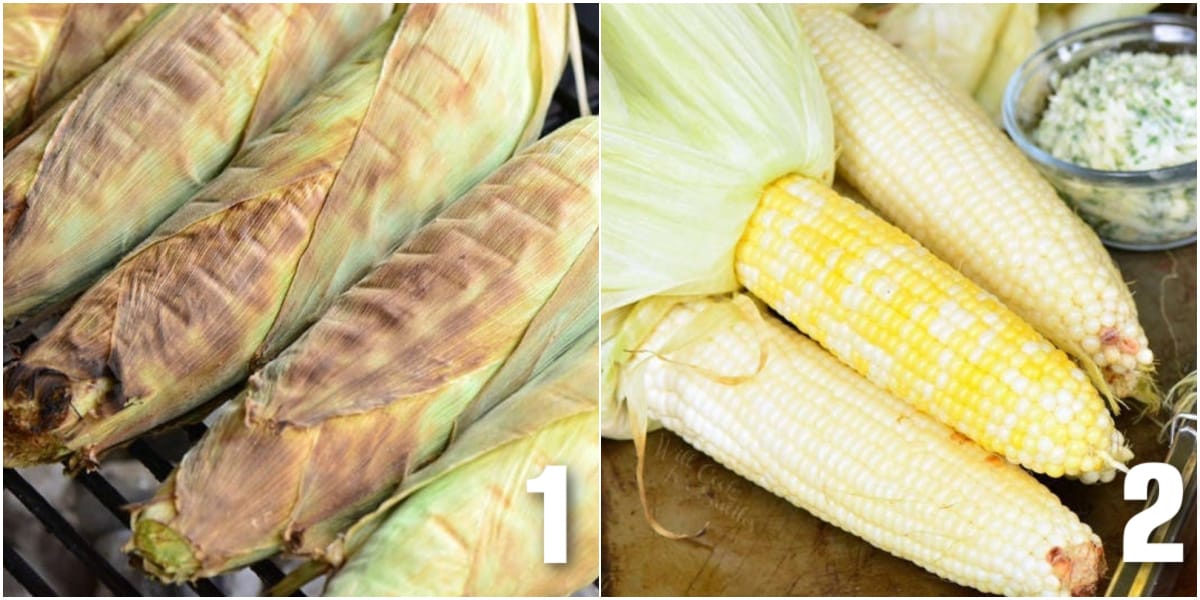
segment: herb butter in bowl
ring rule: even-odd
[[[1196,26],[1194,17],[1158,14],[1107,22],[1072,32],[1046,45],[1027,60],[1009,82],[1003,106],[1003,124],[1011,137],[1108,246],[1136,250],[1158,250],[1194,243],[1196,236],[1196,184],[1197,128]]]

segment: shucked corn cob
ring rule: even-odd
[[[1051,187],[968,98],[944,86],[886,42],[846,16],[829,11],[799,11],[829,94],[840,152],[838,159],[839,174],[857,188],[888,218],[938,255],[993,293],[1047,337],[1083,363],[1103,391],[1107,385],[1117,396],[1136,395],[1154,404],[1149,376],[1153,359],[1130,292],[1096,235],[1061,201]]]
[[[50,104],[116,52],[146,20],[156,14],[160,6],[151,4],[5,4],[3,8],[4,53],[4,140],[47,108]]]
[[[1091,594],[1105,568],[1100,539],[1033,476],[989,453],[865,380],[813,343],[753,304],[745,295],[734,298],[682,300],[668,309],[673,300],[652,299],[634,307],[633,321],[644,309],[663,316],[652,324],[640,342],[615,348],[616,353],[632,357],[619,371],[616,398],[627,399],[630,411],[658,421],[726,466],[789,501],[895,555],[911,560],[935,574],[986,592],[1021,596]]]
[[[589,583],[598,575],[600,447],[598,435],[596,327],[593,312],[591,334],[581,337],[569,353],[555,361],[546,373],[467,428],[437,460],[408,479],[396,495],[348,532],[349,560],[327,581],[326,596],[565,596]],[[564,465],[567,470],[567,564],[543,563],[544,500],[526,491],[526,481],[539,476],[547,465]]]
[[[134,511],[132,549],[151,573],[172,582],[209,575],[252,561],[282,548],[319,557],[345,527],[386,497],[400,480],[443,450],[462,412],[517,346],[528,325],[570,268],[596,263],[582,255],[595,250],[598,204],[598,123],[593,117],[576,120],[528,147],[419,232],[340,298],[299,340],[252,377],[235,410],[223,416],[185,458],[152,500]]]
[[[48,304],[70,297],[93,279],[98,272],[140,241],[226,164],[243,141],[263,131],[387,16],[388,5],[181,5],[173,7],[82,86],[56,108],[4,158],[4,318],[6,325]]]
[[[736,268],[741,282],[753,293],[877,385],[888,390],[993,451],[1038,472],[1054,476],[1082,476],[1084,481],[1109,480],[1115,475],[1112,465],[1133,458],[1102,400],[1079,368],[1003,305],[895,227],[819,182],[793,176],[776,181],[767,188],[738,246]]]
[[[1099,396],[1074,365],[1029,327],[967,280],[877,217],[826,190],[827,162],[833,159],[832,137],[820,123],[824,98],[811,56],[787,47],[804,39],[785,8],[747,34],[784,47],[752,49],[728,64],[704,61],[703,47],[755,22],[774,8],[606,7],[603,50],[615,91],[622,100],[624,119],[605,118],[604,280],[608,311],[654,293],[730,292],[741,283],[866,376],[992,450],[1041,473],[1077,476],[1086,481],[1109,480],[1131,455]],[[803,109],[762,98],[762,90],[780,83],[805,92]],[[811,126],[772,127],[776,115],[792,112],[810,115]],[[696,267],[731,271],[735,279],[697,279]],[[721,215],[720,219],[686,217],[696,207]],[[796,59],[781,64],[775,56],[790,52]],[[676,251],[663,270],[657,260]],[[674,159],[666,166],[654,158],[669,155]]]
[[[94,463],[100,453],[189,411],[271,358],[397,242],[503,162],[527,138],[537,134],[565,57],[567,14],[563,5],[493,7],[420,5],[392,18],[348,61],[339,66],[314,94],[260,138],[250,142],[225,171],[155,231],[151,237],[80,298],[57,326],[5,374],[5,465],[21,465],[77,454],[77,462]]]

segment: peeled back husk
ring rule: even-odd
[[[560,358],[544,373],[464,431],[441,457],[409,478],[392,498],[349,530],[345,538],[349,553],[347,561],[327,582],[325,596],[564,596],[584,586],[598,575],[600,445],[598,436],[597,383],[598,356],[594,323],[591,333],[579,339],[570,353]],[[527,491],[526,482],[541,475],[547,465],[565,465],[567,476],[567,563],[549,565],[543,561],[544,498]]]
[[[629,306],[641,301],[665,314],[675,298],[737,291],[740,287],[734,272],[734,249],[766,185],[792,172],[825,182],[832,181],[835,156],[832,115],[818,68],[800,26],[789,7],[747,5],[688,7],[614,4],[603,11],[602,104],[615,99],[619,110],[605,112],[603,154],[604,172],[602,238],[602,425],[605,436],[629,437],[630,416],[637,419],[637,433],[659,426],[643,414],[630,415],[615,396],[617,367],[634,357],[615,349],[630,347],[654,329],[658,317],[641,318],[647,311],[630,312]]]
[[[383,25],[355,56],[338,67],[314,94],[263,135],[248,144],[225,171],[157,229],[151,237],[80,298],[57,326],[6,373],[5,465],[45,462],[72,453],[77,463],[94,463],[102,452],[192,410],[279,353],[340,294],[409,234],[497,167],[541,128],[545,110],[564,62],[567,19],[565,6],[415,5]]]
[[[4,52],[4,137],[5,141],[111,56],[163,7],[156,4],[26,4],[4,4],[3,12]]]
[[[739,289],[734,272],[734,249],[765,185],[784,174],[799,173],[829,183],[834,171],[833,122],[819,72],[799,26],[788,7],[776,5],[610,5],[602,11],[603,104],[614,98],[619,110],[605,112],[603,156],[605,171],[602,259],[604,267],[602,308],[606,312],[656,294],[682,295],[720,293]]]
[[[531,322],[575,264],[594,264],[584,255],[594,244],[598,215],[599,122],[582,117],[528,147],[420,231],[345,294],[298,341],[253,376],[236,409],[219,420],[148,503],[134,510],[131,549],[149,572],[167,581],[178,581],[212,575],[285,549],[318,558],[342,530],[387,497],[404,477],[442,453],[463,411],[515,350]]]
[[[264,130],[325,75],[326,71],[386,18],[390,5],[178,5],[169,8],[144,35],[139,36],[44,119],[4,159],[4,325],[78,293],[111,263],[134,246],[226,165],[243,141]]]

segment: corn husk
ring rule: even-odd
[[[606,312],[656,294],[680,295],[718,293],[738,289],[733,267],[734,248],[764,186],[784,174],[800,173],[829,183],[834,173],[833,123],[821,78],[800,28],[787,7],[775,5],[699,6],[611,5],[601,12],[603,67],[609,71],[601,91],[604,107],[613,99],[619,110],[605,112],[603,156],[605,171],[602,259],[604,267],[602,306]]]
[[[54,329],[6,373],[6,413],[34,415],[37,419],[6,419],[5,464],[51,460],[74,453],[78,463],[94,463],[100,453],[187,412],[239,380],[273,356],[404,237],[492,171],[538,130],[564,61],[566,11],[563,5],[490,7],[421,5],[393,18],[351,59],[336,69],[318,92],[240,153],[226,171],[177,212],[108,275],[84,294]],[[459,74],[477,71],[468,81]]]
[[[905,53],[928,67],[949,86],[970,93],[974,91],[984,76],[1010,9],[1010,4],[896,4],[879,21],[876,31],[889,42],[902,48]]]
[[[1144,14],[1157,4],[881,4],[855,14],[856,19],[876,28],[878,33],[951,87],[971,95],[999,127],[1001,121],[1003,95],[1011,76],[1038,47],[1069,31],[1105,20]]]
[[[3,9],[4,51],[4,136],[5,140],[47,108],[58,98],[115,53],[147,21],[151,20],[162,8],[156,4],[5,4]]]
[[[263,131],[313,86],[340,59],[386,18],[390,5],[261,5],[180,5],[169,8],[148,32],[136,39],[43,120],[4,159],[4,324],[72,296],[92,281],[99,272],[138,243],[228,163],[242,141]]]
[[[346,563],[328,580],[325,596],[564,596],[584,586],[599,574],[599,439],[597,433],[597,340],[594,322],[591,334],[581,337],[572,349],[545,372],[464,432],[441,457],[406,480],[394,496],[348,531],[344,539],[349,555]],[[540,475],[549,464],[565,465],[568,478],[567,563],[543,563],[543,499],[526,491],[526,482]]]
[[[596,233],[598,214],[598,121],[582,117],[527,148],[409,240],[337,301],[298,341],[253,376],[236,409],[219,420],[148,503],[134,510],[131,549],[151,573],[170,582],[211,575],[252,561],[281,549],[319,558],[342,530],[387,497],[404,477],[442,453],[468,405],[517,347],[531,322],[573,266],[590,264],[585,255]]]
[[[481,419],[494,422],[493,414],[501,411],[510,396],[544,377],[546,368],[562,363],[565,354],[581,351],[595,336],[599,299],[599,239],[597,233],[529,325],[517,346],[456,421],[471,435],[472,424]],[[465,446],[456,439],[437,460],[406,478],[395,494],[323,550],[319,559],[296,568],[268,591],[267,595],[288,596],[325,571],[344,562],[347,551],[360,546],[388,512],[408,490],[415,491],[427,477],[458,464],[452,456],[473,457],[475,452],[488,450],[507,439],[501,436],[486,444]]]
[[[1071,31],[1105,21],[1147,14],[1160,4],[1157,3],[1038,3],[1037,35],[1043,44]]]
[[[632,357],[613,349],[635,347],[678,297],[733,292],[739,288],[733,269],[734,249],[765,185],[792,172],[827,182],[832,181],[834,156],[833,123],[822,81],[798,22],[788,7],[743,5],[694,7],[615,5],[602,10],[603,102],[605,109],[603,153],[604,169],[602,240],[602,432],[609,437],[640,439],[654,424],[636,407],[628,407],[614,393],[618,369]],[[639,301],[646,305],[631,313],[629,307]],[[618,110],[607,110],[612,99]]]

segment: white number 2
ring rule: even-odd
[[[543,494],[544,499],[543,512],[544,554],[543,563],[565,564],[567,560],[566,538],[567,534],[567,488],[566,467],[561,465],[548,465],[538,477],[527,481],[527,492]]]
[[[1128,520],[1124,532],[1124,561],[1132,563],[1157,562],[1179,563],[1183,561],[1183,545],[1179,543],[1153,543],[1148,541],[1154,529],[1174,517],[1181,507],[1183,487],[1181,475],[1177,469],[1167,463],[1150,462],[1139,464],[1131,468],[1125,478],[1124,489],[1124,499],[1144,501],[1148,498],[1150,480],[1158,480],[1158,492],[1155,502]]]

